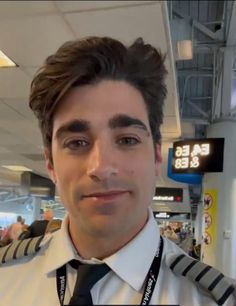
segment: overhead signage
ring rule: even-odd
[[[168,160],[167,175],[169,178],[175,181],[190,184],[201,184],[202,182],[203,174],[195,173],[173,173],[172,167],[173,161],[173,148],[169,148],[168,151]]]
[[[183,200],[183,189],[181,188],[176,188],[160,187],[156,187],[155,195],[153,198],[153,200],[157,201],[172,202],[182,202]]]
[[[193,173],[216,172],[222,172],[223,170],[224,139],[225,138],[211,138],[207,139],[197,139],[182,141],[175,142],[173,146],[173,154],[172,173]]]

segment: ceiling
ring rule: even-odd
[[[236,1],[220,1],[168,1],[168,5],[170,18],[170,23],[178,21],[185,21],[185,27],[190,29],[190,33],[193,44],[193,59],[184,61],[176,61],[176,71],[178,86],[180,114],[182,124],[193,124],[195,129],[195,137],[204,137],[205,127],[213,122],[217,117],[219,118],[222,114],[216,110],[217,96],[221,87],[220,80],[224,68],[223,59],[225,46],[234,49],[236,59]],[[172,26],[172,40],[175,40],[175,36],[178,34]],[[235,69],[236,65],[236,60],[233,64],[233,71],[234,79],[236,78]],[[222,103],[225,103],[222,97]],[[189,34],[186,31],[185,35]]]
[[[167,53],[166,65],[169,72],[167,79],[168,94],[164,114],[164,124],[162,128],[164,147],[169,146],[174,139],[179,138],[181,134],[178,102],[177,95],[174,63],[170,47],[170,33],[167,18],[168,13],[166,3],[162,1],[34,1],[0,1],[0,49],[10,57],[19,66],[15,68],[4,68],[0,69],[0,186],[13,185],[19,184],[20,174],[3,168],[1,166],[19,164],[29,168],[39,175],[47,176],[42,154],[42,145],[41,136],[35,119],[28,106],[28,102],[30,83],[34,74],[48,55],[56,51],[59,46],[66,41],[90,35],[106,35],[119,39],[125,43],[130,43],[136,38],[141,36],[146,40]],[[165,184],[165,170],[161,181]]]

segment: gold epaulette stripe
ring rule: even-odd
[[[183,254],[179,255],[175,255],[171,256],[171,261],[170,268],[175,274],[185,276],[193,281],[198,283],[211,294],[218,305],[223,305],[230,295],[234,292],[235,288],[223,274],[214,268],[208,265],[203,263]]]
[[[10,261],[11,260],[16,259],[33,254],[35,254],[40,248],[40,243],[42,240],[44,236],[37,236],[39,237],[25,239],[23,240],[17,240],[6,246],[1,248],[0,251],[0,263],[2,264]]]

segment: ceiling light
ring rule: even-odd
[[[193,50],[192,41],[190,40],[180,40],[182,41],[177,41],[177,59],[180,60],[191,60],[193,57]]]
[[[18,165],[5,165],[1,167],[8,169],[9,170],[22,172],[27,171],[32,171],[32,169],[30,169],[24,166]]]
[[[193,36],[193,30],[192,26],[189,22],[184,19],[180,19],[176,18],[170,21],[172,37],[172,44],[173,48],[174,56],[176,60],[191,60],[193,57],[193,42],[192,44]]]
[[[0,68],[15,67],[17,66],[11,59],[0,50]]]

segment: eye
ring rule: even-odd
[[[83,139],[76,139],[72,140],[69,140],[64,143],[64,147],[69,149],[72,150],[79,150],[87,147],[88,145],[89,147],[89,142]]]
[[[127,136],[125,137],[120,138],[117,142],[118,144],[126,146],[133,146],[140,143],[140,140],[138,138],[134,137]]]

